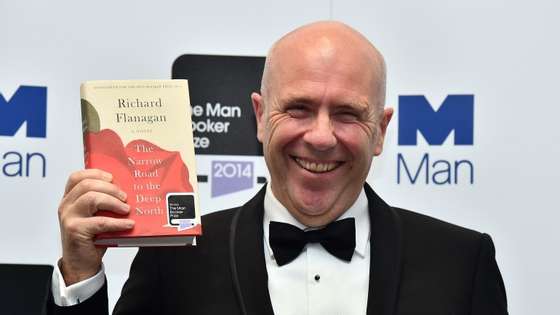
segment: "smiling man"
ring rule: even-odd
[[[251,97],[257,121],[257,132],[270,174],[270,183],[242,207],[203,216],[204,233],[195,248],[141,248],[131,267],[130,275],[115,309],[114,314],[435,314],[507,314],[506,298],[503,284],[494,256],[494,247],[489,236],[409,211],[392,207],[383,202],[365,182],[374,157],[381,154],[386,130],[394,111],[384,108],[385,90],[385,66],[382,55],[363,35],[343,24],[335,22],[318,22],[297,29],[277,41],[268,54],[262,81],[261,94],[253,93]],[[92,217],[97,208],[122,213],[128,211],[120,189],[111,183],[111,175],[97,170],[84,170],[69,177],[65,196],[59,207],[63,253],[60,265],[53,276],[52,297],[47,308],[51,314],[107,314],[107,291],[101,261],[105,250],[94,247],[92,241],[97,232],[130,229],[134,223],[124,219]]]
[[[385,96],[385,66],[382,56],[362,35],[347,27],[334,23],[321,23],[299,29],[287,35],[275,44],[268,54],[262,84],[262,96],[254,93],[252,97],[258,125],[258,139],[262,142],[266,162],[271,175],[271,187],[275,197],[283,204],[298,221],[308,226],[322,226],[336,219],[353,204],[362,188],[371,165],[373,156],[381,153],[386,129],[392,115],[392,109],[383,109]]]

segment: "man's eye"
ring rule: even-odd
[[[308,116],[309,115],[309,111],[307,108],[303,107],[291,107],[286,110],[286,111],[291,117],[296,118],[303,118]]]
[[[359,117],[357,113],[353,112],[338,112],[340,113],[336,113],[336,116],[339,121],[348,122],[350,122],[357,121]]]

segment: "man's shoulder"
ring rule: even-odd
[[[258,224],[262,226],[262,214],[265,191],[266,187],[262,187],[253,197],[241,206],[210,213],[202,216],[202,223],[203,235],[213,238],[217,237],[221,239],[224,237],[229,238],[233,220],[238,220],[239,224],[243,224],[245,229],[249,228],[252,229],[258,228]]]
[[[216,211],[202,216],[201,219],[202,224],[203,234],[199,239],[204,242],[205,241],[210,241],[218,239],[227,239],[229,236],[229,232],[232,220],[236,212],[240,210],[240,207],[237,207],[228,209]]]
[[[397,213],[400,218],[405,249],[410,253],[417,253],[418,255],[435,254],[453,254],[454,258],[463,257],[477,257],[481,247],[484,242],[491,242],[490,237],[486,234],[448,222],[423,214],[414,211],[393,207],[393,210]]]
[[[406,240],[415,241],[424,241],[443,240],[447,239],[452,242],[459,242],[457,241],[470,242],[480,240],[485,234],[454,224],[414,211],[392,206],[388,204],[381,198],[376,193],[367,183],[364,187],[367,194],[373,221],[378,220],[377,224],[394,224],[397,230],[396,232],[402,234]]]
[[[208,227],[216,226],[229,225],[233,217],[237,211],[241,208],[239,207],[232,208],[221,210],[206,214],[201,217],[202,221],[203,227],[210,226]]]
[[[394,211],[398,214],[405,229],[410,230],[411,233],[425,233],[459,237],[463,238],[479,239],[483,233],[464,227],[424,214],[414,211],[396,207],[392,207]]]

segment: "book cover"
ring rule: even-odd
[[[98,168],[113,174],[113,182],[127,193],[127,203],[132,207],[128,217],[136,222],[135,227],[129,231],[98,234],[94,243],[106,246],[160,246],[194,244],[197,236],[202,233],[198,200],[198,191],[187,80],[119,80],[117,81],[89,81],[81,84],[81,98],[84,144],[84,158],[86,168]],[[116,217],[123,217],[108,211],[98,211],[97,215]]]

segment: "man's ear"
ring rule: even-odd
[[[257,126],[257,138],[259,142],[263,143],[266,120],[265,122],[264,111],[263,97],[258,93],[254,92],[253,92],[251,95],[251,97],[253,108],[255,114]]]
[[[382,118],[380,124],[380,132],[377,136],[376,142],[377,142],[375,147],[374,154],[376,156],[380,155],[382,153],[384,141],[388,125],[393,115],[393,108],[385,108],[383,112]]]

